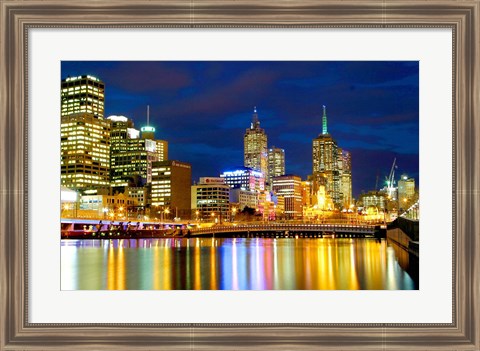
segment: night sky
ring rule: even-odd
[[[96,76],[105,83],[105,116],[122,115],[132,118],[137,129],[146,124],[146,106],[150,104],[150,124],[156,128],[156,138],[169,141],[169,159],[192,163],[193,182],[202,176],[218,176],[221,172],[243,165],[243,136],[252,119],[253,107],[257,107],[260,122],[268,137],[268,145],[286,149],[286,173],[300,175],[304,180],[312,171],[312,141],[322,130],[322,104],[327,106],[328,130],[340,147],[351,152],[353,193],[356,198],[361,192],[374,190],[378,176],[378,188],[382,187],[396,156],[397,160],[396,180],[403,172],[414,178],[418,186],[419,155],[419,62],[406,61],[370,62],[283,61],[161,62],[127,62],[69,61],[62,63],[62,78],[88,74]]]

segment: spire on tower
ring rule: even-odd
[[[254,112],[252,116],[252,120],[251,129],[254,129],[260,126],[260,122],[259,122],[257,110],[256,105],[254,108]]]
[[[327,127],[327,122],[326,107],[327,106],[323,105],[323,109],[322,124],[322,134],[328,134]]]
[[[149,126],[149,105],[147,105],[147,126]]]
[[[141,128],[141,134],[143,139],[149,139],[154,140],[154,138],[155,128],[149,125],[149,116],[150,112],[149,105],[147,105],[147,125],[142,127]]]

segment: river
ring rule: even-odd
[[[61,240],[61,290],[249,290],[357,290],[361,289],[378,290],[407,290],[418,289],[418,274],[408,274],[408,257],[384,239],[305,239],[283,238],[278,239],[252,238],[198,238],[180,239],[163,239],[65,240]]]

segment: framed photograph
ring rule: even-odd
[[[394,349],[479,349],[478,266],[478,164],[479,73],[479,1],[366,2],[302,1],[290,3],[141,1],[136,3],[87,1],[76,6],[63,1],[31,2],[1,0],[1,123],[4,134],[1,159],[2,184],[1,279],[1,349],[200,349],[377,350]]]

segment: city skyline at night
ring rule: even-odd
[[[259,120],[268,137],[268,146],[276,145],[285,150],[286,173],[300,175],[304,180],[312,171],[312,140],[322,133],[322,105],[328,108],[328,131],[352,156],[352,184],[354,198],[364,192],[381,187],[395,157],[399,173],[405,173],[418,180],[418,121],[418,62],[99,62],[62,62],[62,78],[90,74],[105,82],[105,116],[122,115],[132,119],[138,129],[147,124],[146,105],[150,105],[150,125],[156,128],[156,137],[169,142],[169,159],[189,162],[192,166],[192,180],[197,182],[200,177],[217,176],[223,172],[243,164],[243,133],[250,126],[254,105],[257,109]]]

